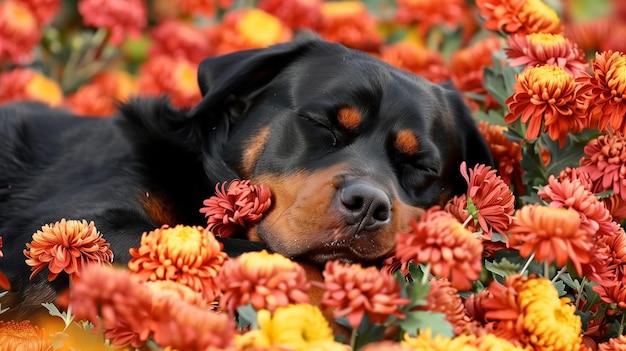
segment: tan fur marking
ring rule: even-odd
[[[408,155],[416,155],[419,150],[419,142],[415,134],[412,131],[404,129],[406,130],[401,130],[397,133],[395,143],[396,148],[401,152]]]
[[[358,109],[353,107],[344,107],[338,110],[338,120],[340,124],[344,127],[349,130],[355,130],[360,124],[362,120],[362,116]]]
[[[254,168],[256,164],[256,160],[262,151],[266,141],[269,136],[270,132],[269,127],[265,127],[255,136],[247,143],[246,148],[243,154],[242,163],[242,167],[240,171],[244,179],[250,178],[253,173]]]

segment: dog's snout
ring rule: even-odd
[[[392,204],[388,195],[381,189],[369,183],[362,181],[356,181],[345,185],[339,190],[340,210],[343,214],[347,223],[369,231],[378,229],[390,221]]]

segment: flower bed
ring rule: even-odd
[[[309,280],[304,267],[284,257],[263,251],[247,253],[229,260],[214,235],[229,236],[233,226],[252,226],[270,205],[268,189],[244,180],[216,186],[217,195],[204,202],[208,228],[179,225],[145,232],[126,267],[117,267],[105,236],[89,218],[66,218],[42,227],[24,248],[25,263],[32,267],[32,276],[45,273],[50,281],[69,274],[72,288],[46,306],[51,316],[43,321],[0,321],[0,350],[112,349],[181,350],[517,350],[621,350],[626,348],[626,234],[621,225],[626,216],[626,7],[623,1],[542,0],[376,0],[364,1],[280,0],[241,1],[225,0],[76,0],[5,0],[0,5],[0,103],[35,99],[79,113],[105,117],[115,112],[115,103],[136,95],[168,95],[175,107],[189,107],[201,100],[195,72],[200,61],[206,57],[288,41],[300,30],[313,30],[326,39],[368,52],[391,64],[438,82],[449,81],[463,93],[496,160],[495,168],[483,165],[458,170],[468,183],[467,192],[450,200],[445,206],[429,208],[420,220],[411,222],[411,231],[397,233],[396,249],[381,269],[329,261],[319,280]],[[314,289],[320,292],[320,309],[310,298]],[[9,289],[9,281],[0,273],[0,288]]]

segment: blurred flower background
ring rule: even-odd
[[[117,104],[135,96],[167,95],[173,105],[186,109],[201,100],[195,70],[203,58],[288,41],[304,30],[365,52],[436,83],[450,82],[463,94],[494,157],[495,167],[462,165],[459,171],[468,183],[468,192],[428,210],[421,220],[411,222],[411,231],[397,234],[396,250],[380,269],[330,261],[317,281],[310,281],[302,266],[272,252],[253,252],[229,260],[214,235],[228,236],[235,226],[251,227],[269,206],[270,193],[261,185],[244,180],[215,186],[218,194],[203,203],[208,228],[177,225],[144,233],[125,270],[117,266],[106,237],[89,218],[63,219],[42,227],[24,248],[25,263],[51,281],[69,274],[72,287],[57,300],[44,305],[51,317],[35,321],[3,321],[1,313],[12,306],[0,306],[0,350],[341,350],[626,350],[626,235],[622,226],[626,213],[626,4],[623,0],[380,0],[358,1],[287,0],[1,0],[0,5],[0,104],[34,99],[81,114],[105,118],[115,113]],[[9,290],[10,284],[0,271],[0,289]]]

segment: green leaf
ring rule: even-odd
[[[237,309],[237,315],[238,327],[241,328],[249,326],[253,329],[258,329],[259,327],[257,319],[257,311],[253,308],[251,304],[239,306]]]
[[[581,285],[579,281],[578,280],[574,280],[569,273],[565,273],[561,275],[560,280],[566,285],[572,289],[578,291],[581,289]]]
[[[484,68],[484,78],[483,85],[489,94],[494,97],[499,104],[504,107],[509,96],[511,96],[513,92],[513,87],[516,82],[516,76],[520,70],[515,68],[513,68],[506,64],[503,65],[501,62],[506,62],[506,58],[503,49],[496,51],[493,55],[493,66]]]
[[[445,318],[445,314],[428,311],[412,311],[407,313],[405,319],[401,320],[397,323],[401,328],[403,330],[413,337],[417,336],[419,330],[423,330],[429,328],[432,330],[433,335],[441,335],[447,337],[454,337],[453,327]]]
[[[484,266],[488,271],[500,277],[505,277],[516,274],[518,273],[522,266],[519,264],[510,262],[507,258],[502,258],[498,263],[486,261]]]
[[[566,289],[565,291],[565,286],[566,286],[564,282],[560,280],[555,281],[557,282],[553,282],[553,286],[554,286],[558,293],[558,296],[561,297],[565,296],[567,293]]]
[[[68,311],[64,312],[59,311],[57,307],[57,306],[52,303],[42,303],[42,306],[47,309],[50,315],[58,317],[62,319],[65,325],[65,329],[67,329],[72,322],[74,318],[72,314],[71,313],[71,304],[68,308]]]
[[[478,121],[485,121],[492,125],[496,125],[506,127],[508,126],[504,119],[504,114],[505,116],[504,110],[500,109],[495,110],[493,109],[486,112],[481,110],[475,111],[473,115],[474,119]]]

